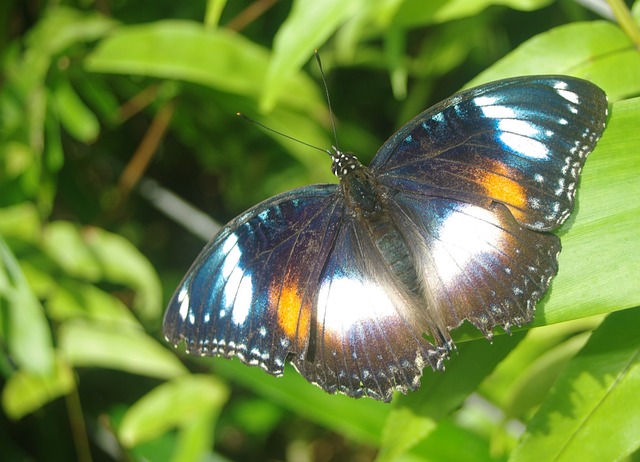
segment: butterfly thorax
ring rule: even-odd
[[[376,178],[367,167],[360,164],[341,178],[341,189],[349,214],[362,225],[355,228],[366,230],[366,236],[358,236],[358,240],[367,239],[372,243],[387,267],[395,277],[411,293],[420,296],[420,285],[418,281],[418,276],[411,253],[406,240],[388,210],[389,202],[387,188],[379,183]]]

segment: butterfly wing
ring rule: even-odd
[[[560,241],[555,235],[533,231],[519,224],[503,204],[495,202],[486,207],[445,198],[434,198],[403,191],[394,195],[394,206],[389,209],[393,219],[404,232],[406,240],[410,243],[430,304],[426,309],[433,311],[432,319],[439,320],[435,327],[445,334],[445,341],[450,339],[448,332],[467,319],[490,338],[494,327],[500,325],[505,329],[531,321],[536,302],[542,297],[557,269],[557,257],[560,251]]]
[[[381,182],[395,189],[411,191],[432,196],[463,200],[485,206],[493,202],[504,203],[520,224],[535,230],[551,230],[561,225],[572,209],[578,177],[588,153],[592,151],[604,128],[607,114],[607,99],[603,91],[589,82],[565,76],[529,76],[498,81],[459,93],[420,114],[402,128],[385,143],[372,161],[370,168],[379,175]]]
[[[439,369],[450,348],[449,331],[467,318],[489,336],[494,325],[510,326],[530,320],[535,302],[542,296],[557,268],[558,237],[538,231],[557,228],[571,211],[577,179],[584,160],[603,130],[607,101],[600,89],[580,80],[561,77],[530,77],[496,82],[453,97],[418,116],[387,141],[373,160],[371,170],[384,212],[373,222],[345,201],[344,191],[333,185],[310,186],[285,193],[263,202],[232,221],[207,245],[185,277],[171,301],[164,320],[165,335],[174,345],[184,339],[188,350],[194,354],[234,356],[276,375],[282,374],[287,356],[304,377],[328,391],[389,401],[394,390],[416,389],[425,364]],[[361,205],[375,198],[361,197]]]
[[[330,393],[341,392],[354,397],[367,396],[389,401],[395,389],[406,391],[417,387],[425,363],[437,368],[448,351],[434,346],[421,336],[426,327],[407,318],[406,300],[378,257],[368,234],[357,220],[344,210],[343,203],[335,185],[320,185],[293,190],[265,201],[241,215],[223,228],[198,257],[173,296],[164,318],[164,334],[174,346],[184,339],[189,354],[236,356],[248,365],[258,365],[271,374],[282,375],[287,355],[304,377]]]
[[[431,305],[427,309],[438,313],[432,317],[444,324],[437,328],[450,330],[468,319],[490,337],[493,326],[519,325],[531,320],[536,301],[542,297],[556,271],[560,242],[556,236],[542,232],[556,228],[566,219],[573,206],[576,184],[587,154],[593,149],[603,130],[607,113],[606,96],[599,88],[583,80],[552,76],[515,78],[492,83],[458,94],[417,116],[384,144],[370,166],[391,199],[389,212],[411,246]]]
[[[311,310],[323,262],[320,256],[330,252],[335,240],[342,210],[336,195],[337,185],[318,185],[293,190],[274,197],[250,209],[225,226],[203,250],[186,275],[169,304],[164,320],[164,334],[174,346],[184,339],[188,353],[204,355],[238,356],[245,364],[258,365],[271,374],[278,375],[283,374],[285,359],[289,353],[304,351],[309,337]]]
[[[442,368],[442,361],[448,354],[448,345],[436,346],[422,336],[429,328],[420,315],[414,316],[418,308],[386,265],[374,243],[371,234],[361,220],[346,213],[331,253],[327,255],[320,277],[308,349],[292,358],[292,363],[305,378],[330,393],[340,392],[353,397],[367,396],[389,402],[395,389],[404,392],[418,388],[423,368],[428,365],[435,369]]]

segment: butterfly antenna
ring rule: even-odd
[[[316,49],[314,53],[318,65],[324,88],[331,122],[334,137],[335,145],[339,152],[340,148],[338,141],[337,133],[334,115],[332,108],[328,87],[324,71],[322,65],[318,50]]]
[[[269,127],[249,117],[242,113],[238,112],[237,115],[245,120],[262,128],[266,130],[293,141],[303,145],[309,147],[327,154],[332,155],[331,151],[323,149],[319,147],[303,141]]]

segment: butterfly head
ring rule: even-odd
[[[332,146],[332,150],[329,152],[332,158],[333,163],[332,166],[332,173],[341,179],[348,175],[351,172],[363,167],[361,163],[353,153],[340,151],[336,146]]]

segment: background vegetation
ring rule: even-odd
[[[640,235],[640,90],[640,2],[544,0],[379,0],[250,1],[86,0],[6,0],[0,7],[0,388],[0,459],[9,461],[110,460],[382,460],[483,461],[506,460],[640,460]],[[455,335],[461,353],[449,362],[445,374],[426,371],[420,391],[395,398],[392,405],[325,394],[290,370],[279,380],[237,361],[189,358],[167,346],[161,335],[161,319],[167,299],[215,227],[209,216],[222,223],[267,196],[302,184],[332,181],[327,158],[237,119],[238,110],[321,148],[332,144],[328,112],[313,55],[315,47],[321,49],[342,145],[368,161],[385,139],[412,116],[464,86],[509,76],[537,73],[571,74],[589,79],[606,90],[612,106],[608,129],[584,168],[577,210],[560,232],[563,242],[560,270],[531,327],[488,343],[465,325]]]

